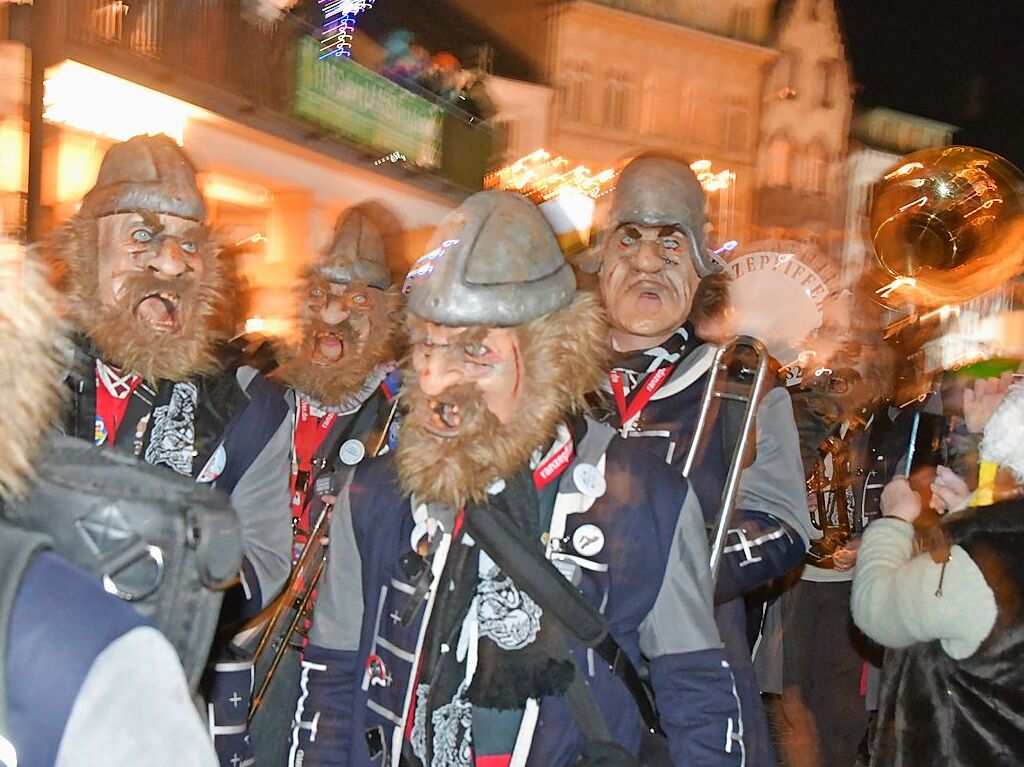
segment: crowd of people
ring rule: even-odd
[[[1019,441],[1024,389],[1011,375],[974,381],[952,376],[930,395],[900,406],[901,362],[886,350],[879,314],[856,293],[835,296],[812,345],[818,361],[796,377],[767,366],[748,432],[743,401],[705,396],[723,366],[749,385],[750,349],[727,339],[728,278],[707,245],[706,194],[686,162],[654,155],[637,157],[622,172],[594,250],[595,290],[583,290],[543,215],[525,198],[502,190],[475,193],[449,215],[403,280],[389,272],[383,238],[364,209],[348,210],[297,291],[295,336],[268,345],[221,338],[216,320],[227,289],[193,165],[167,137],[138,137],[110,148],[77,214],[26,255],[0,262],[0,385],[8,394],[0,469],[0,764],[27,766],[117,764],[461,767],[663,765],[1017,764],[1024,761],[1020,651],[1024,576],[1016,552],[1024,527],[1024,450]]]

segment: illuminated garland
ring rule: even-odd
[[[596,199],[611,190],[611,184],[619,172],[612,168],[594,174],[587,167],[580,165],[569,169],[569,160],[560,156],[553,156],[545,150],[537,151],[488,175],[484,183],[486,188],[515,191],[539,203],[572,193],[576,193]]]
[[[324,15],[324,23],[321,38],[320,59],[326,58],[330,56],[351,56],[351,48],[352,38],[356,25],[356,17],[361,13],[368,10],[372,7],[374,0],[318,0]]]
[[[541,149],[489,174],[485,179],[485,188],[515,191],[539,203],[572,193],[597,199],[612,191],[620,168],[610,168],[594,173],[583,164],[570,168],[570,161],[561,156],[555,156],[545,150]],[[711,193],[728,189],[735,181],[735,174],[729,170],[714,172],[710,161],[703,159],[692,162],[691,167],[705,191]]]

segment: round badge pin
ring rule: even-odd
[[[339,450],[339,458],[345,465],[352,466],[356,465],[362,461],[366,453],[365,447],[361,441],[353,438],[346,441],[342,444]]]
[[[573,548],[582,556],[589,557],[596,555],[604,548],[605,540],[605,535],[595,524],[584,524],[575,530],[572,537]]]
[[[222,444],[216,450],[202,470],[196,480],[199,483],[210,483],[216,480],[222,474],[226,464],[226,450]]]
[[[579,491],[584,494],[593,498],[599,498],[605,494],[607,487],[605,479],[603,475],[594,465],[583,463],[577,465],[573,472],[573,481]]]
[[[498,478],[491,483],[487,488],[486,492],[493,496],[501,494],[506,488],[506,483],[502,478]]]

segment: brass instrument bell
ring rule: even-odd
[[[972,147],[954,146],[920,151],[906,156],[875,185],[870,213],[870,230],[876,257],[882,269],[876,273],[878,300],[891,309],[914,311],[967,301],[1011,280],[1024,270],[1024,175],[1017,167],[996,154]]]

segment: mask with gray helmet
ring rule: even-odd
[[[674,226],[688,238],[692,249],[694,266],[701,278],[723,271],[708,251],[705,230],[708,221],[706,211],[707,201],[705,193],[693,171],[682,161],[664,157],[642,156],[631,161],[621,173],[616,184],[603,248],[610,234],[623,224],[631,224],[648,227]]]
[[[388,267],[383,239],[378,229],[364,213],[355,207],[344,212],[338,219],[331,245],[317,264],[312,268],[311,273],[325,278],[332,283],[346,284],[356,281],[385,291],[391,284],[391,276]]]
[[[536,206],[520,195],[502,191],[485,191],[473,195],[444,219],[436,231],[426,254],[415,263],[406,280],[409,311],[427,321],[449,326],[483,325],[497,327],[511,327],[521,325],[567,306],[575,296],[576,284],[571,267],[567,264],[552,230]]]
[[[97,218],[114,214],[140,211],[169,215],[204,223],[207,215],[206,207],[197,183],[195,168],[178,145],[166,135],[153,136],[137,136],[125,142],[112,146],[103,158],[95,185],[83,198],[80,213]]]

